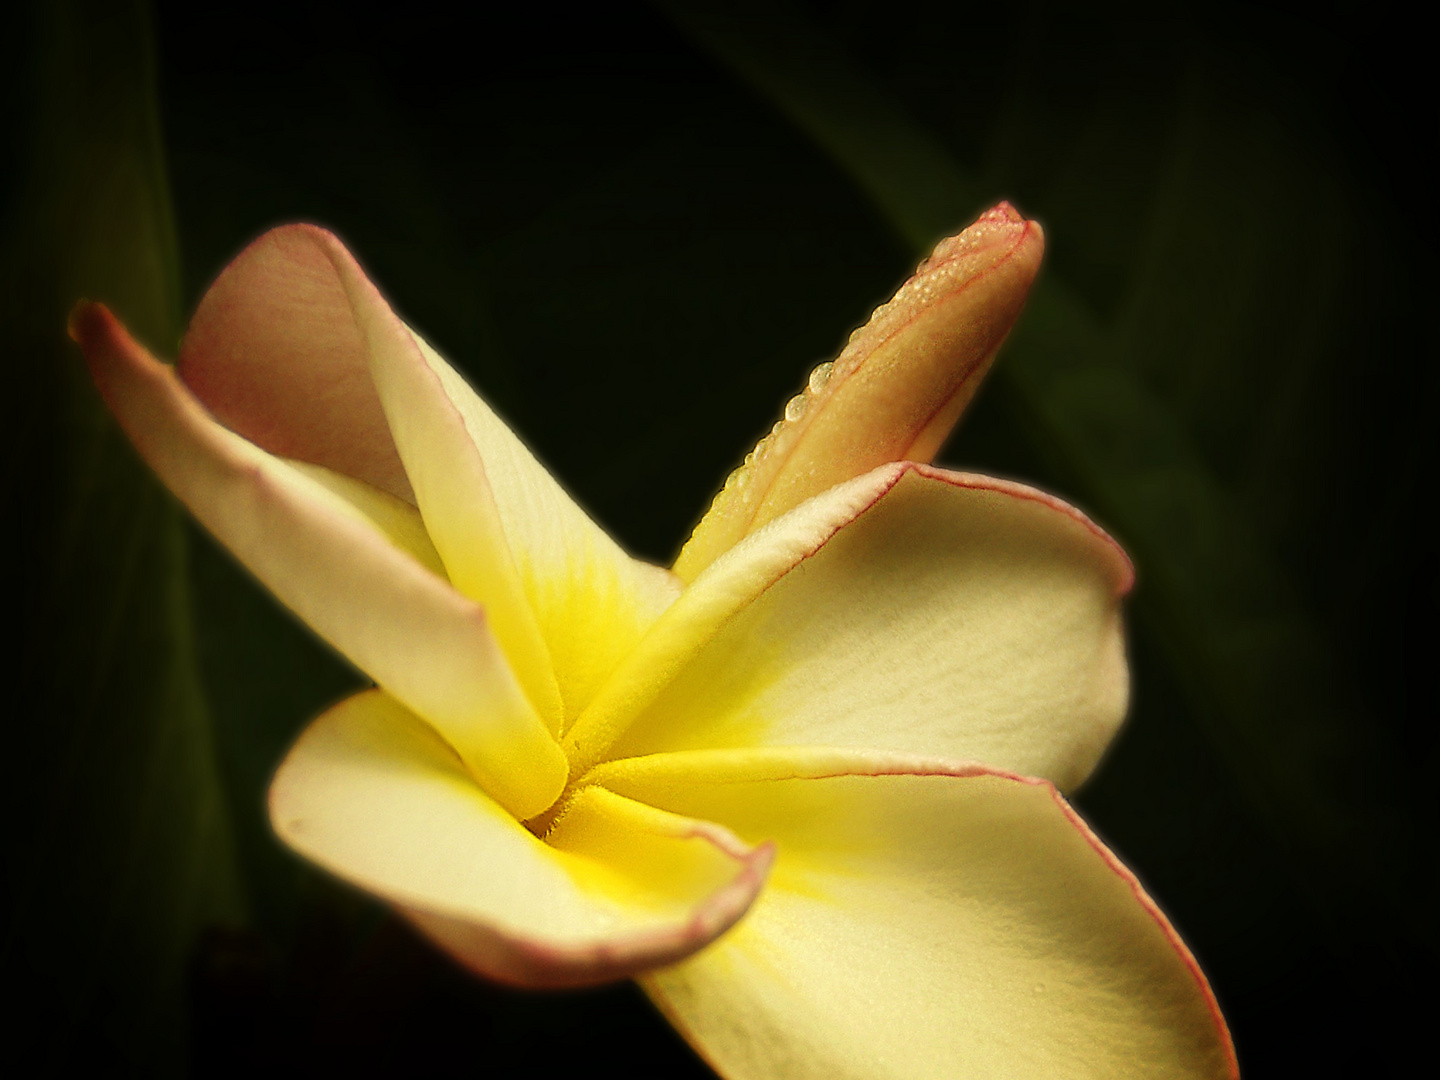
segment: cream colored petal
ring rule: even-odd
[[[924,1080],[928,1078],[1221,1078],[1238,1076],[1231,1043],[1217,1004],[1191,954],[1140,885],[1047,783],[969,766],[891,755],[792,750],[680,754],[611,763],[592,776],[612,790],[671,812],[718,822],[751,844],[773,839],[778,853],[767,889],[737,928],[694,958],[643,977],[644,987],[702,1055],[728,1080]]]
[[[677,560],[674,571],[687,583],[741,538],[822,491],[893,460],[930,461],[972,397],[1020,312],[1040,264],[1044,239],[1038,223],[1025,221],[1008,203],[1000,203],[957,236],[943,241],[891,301],[877,309],[834,362],[817,368],[804,391],[787,405],[784,419],[728,481]]]
[[[288,465],[347,502],[398,547],[409,554],[439,578],[447,579],[445,568],[426,531],[422,516],[413,504],[365,482],[319,465],[297,460],[287,460]]]
[[[450,580],[462,594],[484,604],[496,636],[529,699],[552,733],[559,731],[561,707],[551,660],[516,570],[512,548],[504,532],[486,464],[413,337],[343,245],[327,234],[322,243],[350,306],[365,349],[371,377],[430,538],[444,563]]]
[[[198,396],[226,425],[276,454],[328,467],[415,503],[418,499],[406,467],[425,477],[428,524],[458,589],[487,606],[499,637],[552,731],[582,708],[594,689],[680,588],[668,572],[631,560],[582,512],[496,416],[437,354],[403,325],[337,237],[313,226],[293,225],[270,230],[225,268],[202,300],[182,346],[179,371]],[[404,465],[390,426],[397,421],[404,432],[408,456]],[[391,401],[389,421],[377,384]]]
[[[351,307],[388,423],[429,533],[457,589],[487,605],[498,637],[531,699],[553,732],[578,713],[602,680],[680,590],[669,572],[632,560],[584,514],[495,414],[430,346],[402,324],[350,254],[332,237],[323,233],[321,243]]]
[[[414,497],[370,376],[365,345],[328,251],[339,243],[330,233],[310,225],[290,225],[268,231],[230,262],[203,296],[183,340],[177,365],[180,376],[221,423],[262,448],[280,456],[318,464],[363,481],[413,503]]]
[[[1133,575],[1120,548],[1082,515],[1045,494],[1008,482],[900,462],[833,489],[744,540],[695,581],[573,730],[566,747],[578,769],[601,759],[689,749],[809,745],[891,750],[978,761],[1071,787],[1087,777],[1124,716],[1127,680],[1119,602]]]
[[[318,633],[442,732],[493,796],[522,817],[544,810],[565,785],[566,761],[527,703],[489,630],[483,610],[457,593],[376,526],[375,518],[304,472],[274,457],[216,423],[170,369],[145,353],[104,308],[91,304],[77,309],[71,324],[103,397],[139,451],[170,489],[271,590]],[[375,493],[372,513],[388,498]]]
[[[270,794],[271,820],[278,834],[296,851],[338,875],[394,904],[457,959],[482,974],[531,987],[580,985],[616,979],[688,956],[726,930],[747,910],[763,883],[773,854],[770,846],[746,846],[721,826],[684,819],[594,787],[570,800],[543,843],[481,791],[441,740],[383,691],[368,691],[333,707],[306,730],[277,772]]]
[[[416,341],[450,402],[461,416],[483,462],[523,585],[553,660],[567,718],[573,718],[587,705],[598,687],[681,591],[680,581],[667,571],[631,558],[584,513],[494,412],[430,346],[417,336]]]

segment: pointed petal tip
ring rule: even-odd
[[[978,216],[976,223],[1006,223],[1019,224],[1024,223],[1026,219],[1019,212],[1012,203],[1007,200],[1003,200]]]
[[[81,297],[73,306],[67,318],[67,334],[73,341],[83,346],[86,339],[92,336],[95,331],[96,319],[108,313],[104,306]]]
[[[816,369],[800,393],[786,407],[784,416],[726,483],[675,562],[675,572],[688,581],[739,539],[825,489],[891,460],[931,461],[968,404],[1023,307],[1044,255],[1044,234],[1039,224],[1023,217],[1009,201],[1001,201],[955,235],[942,239],[890,301],[875,309],[866,325],[853,333],[837,359]]]
[[[1002,200],[1000,203],[981,214],[978,221],[1001,221],[1020,222],[1024,220],[1014,206],[1007,200]]]

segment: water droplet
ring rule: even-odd
[[[776,422],[772,427],[770,434],[771,438],[777,437],[785,427],[785,421],[781,420]]]
[[[752,450],[748,452],[743,460],[742,469],[748,469],[753,463],[756,456],[756,450]]]
[[[791,422],[797,421],[803,417],[808,407],[809,401],[805,394],[801,393],[796,395],[787,403],[784,413],[785,420]]]
[[[834,366],[833,361],[827,361],[817,366],[810,375],[807,384],[811,393],[819,393],[829,381]]]

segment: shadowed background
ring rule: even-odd
[[[271,839],[262,804],[270,772],[302,724],[361,680],[271,602],[159,492],[101,409],[61,328],[76,296],[108,301],[159,354],[173,355],[187,313],[221,265],[268,225],[307,219],[341,234],[403,314],[463,370],[588,509],[636,554],[667,563],[720,483],[818,361],[830,358],[933,244],[1003,196],[1046,226],[1047,264],[1024,317],[942,462],[1036,482],[1085,508],[1127,544],[1141,575],[1130,617],[1135,696],[1128,727],[1077,804],[1166,908],[1204,964],[1230,1021],[1247,1077],[1398,1072],[1433,1011],[1422,979],[1435,965],[1435,750],[1426,631],[1435,611],[1435,556],[1415,509],[1434,445],[1434,176],[1420,165],[1432,128],[1415,120],[1419,43],[1366,7],[1103,6],[838,3],[612,5],[581,15],[440,16],[415,3],[382,20],[345,5],[296,0],[223,15],[193,4],[67,3],[21,5],[4,49],[3,308],[12,413],[3,457],[20,636],[4,770],[3,979],[20,994],[7,1039],[39,1048],[50,1075],[560,1075],[601,1059],[676,1076],[708,1074],[633,987],[545,996],[499,990],[459,974],[377,907],[294,860]]]

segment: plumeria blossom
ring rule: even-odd
[[[391,904],[462,964],[493,979],[543,988],[633,977],[718,1072],[732,1078],[1236,1076],[1231,1040],[1201,971],[1162,913],[1059,794],[1086,779],[1123,718],[1128,690],[1119,604],[1133,579],[1125,553],[1077,510],[1023,485],[928,466],[1014,321],[1041,260],[1041,230],[1003,204],[946,242],[808,386],[720,494],[670,571],[633,560],[596,526],[434,348],[400,320],[342,243],[314,226],[269,231],[226,268],[201,302],[173,368],[152,358],[102,306],[82,303],[71,324],[108,406],[160,478],[270,590],[376,683],[315,719],[277,770],[269,801],[275,832],[300,854]]]

